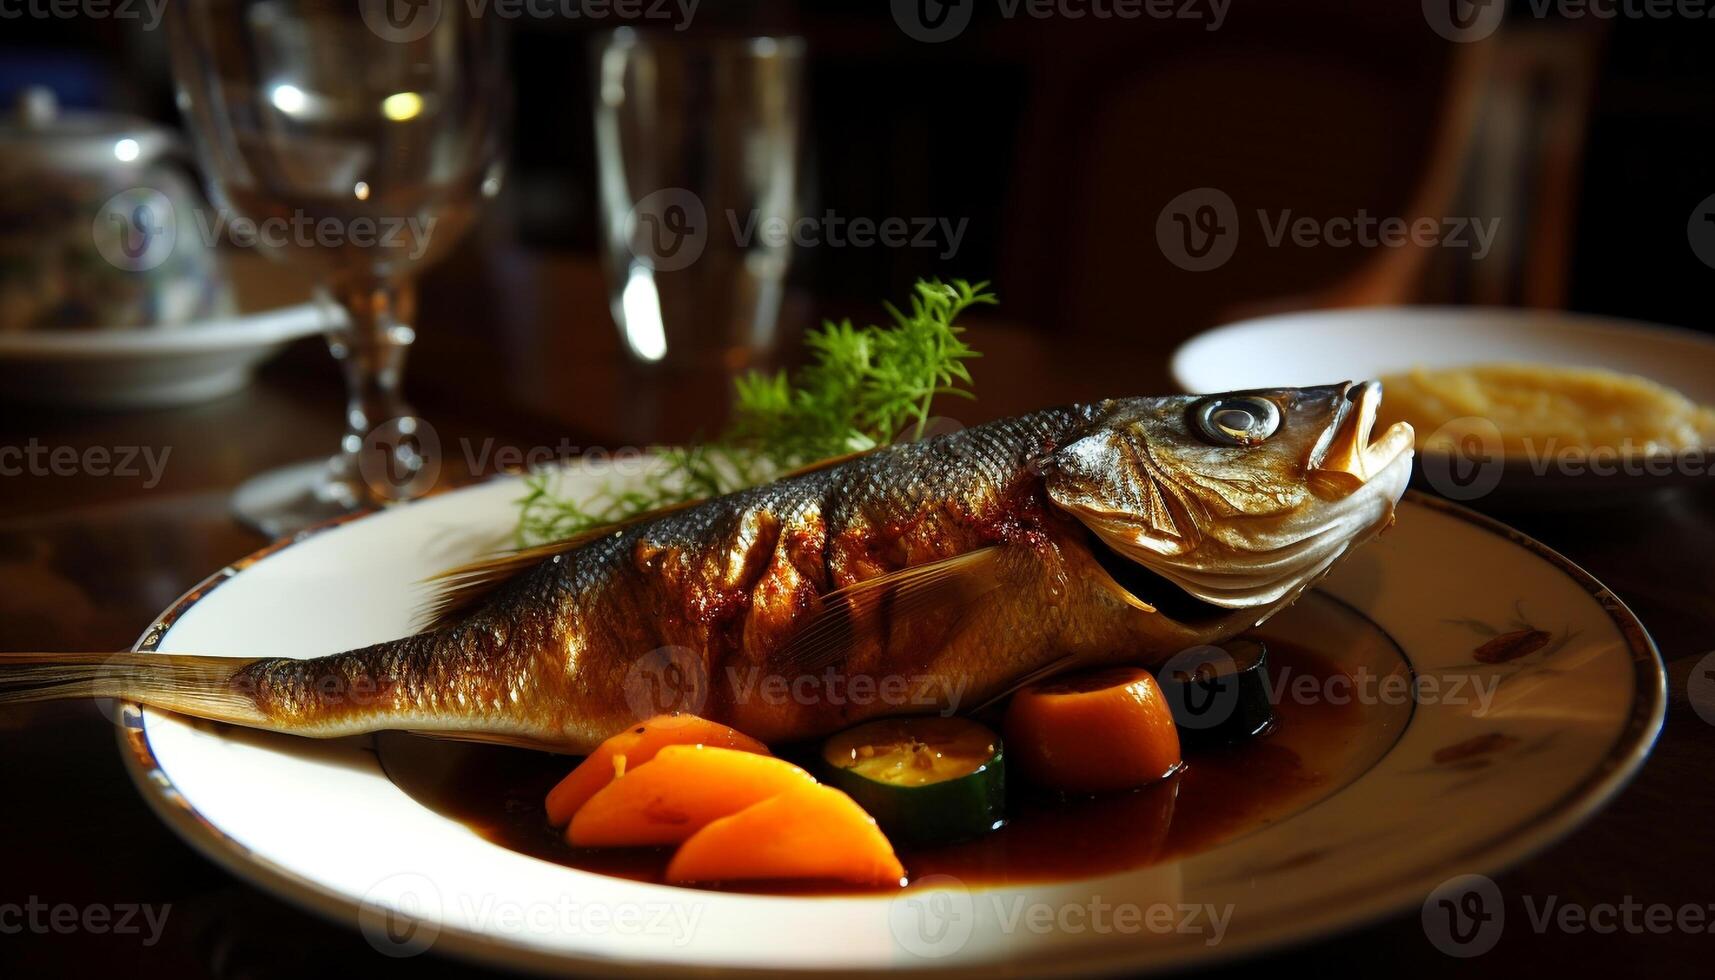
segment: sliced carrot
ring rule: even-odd
[[[1163,778],[1181,765],[1181,750],[1173,716],[1154,677],[1140,668],[1118,667],[1058,678],[1021,689],[1012,699],[1003,721],[1007,752],[1026,776],[1040,785],[1068,792],[1099,792],[1133,788]]]
[[[814,778],[801,768],[771,756],[707,746],[666,746],[651,761],[627,772],[597,793],[573,816],[565,838],[574,846],[644,846],[680,843],[711,822],[788,790],[814,784]]]
[[[566,777],[550,791],[545,802],[551,827],[562,827],[570,822],[574,813],[618,774],[647,763],[664,747],[672,745],[705,745],[766,755],[770,753],[764,744],[729,727],[689,714],[677,713],[657,716],[632,726],[607,739]]]
[[[776,879],[834,880],[862,884],[899,884],[905,871],[876,822],[846,794],[827,786],[811,785],[787,791],[732,815],[715,820],[684,842],[667,867],[667,881],[678,883]]]

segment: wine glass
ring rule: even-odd
[[[336,456],[264,474],[240,486],[232,498],[235,515],[264,533],[279,536],[352,510],[415,497],[430,488],[439,469],[433,429],[413,415],[400,394],[405,355],[414,338],[414,274],[445,254],[474,221],[481,203],[499,191],[510,94],[499,24],[455,3],[394,4],[392,0],[200,0],[169,5],[169,29],[179,104],[190,125],[217,210],[202,227],[225,229],[236,243],[315,272],[321,292],[344,315],[330,317],[329,349],[342,366],[347,388],[346,430]]]

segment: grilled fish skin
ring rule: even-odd
[[[880,714],[969,709],[1027,678],[1084,665],[1158,662],[1187,647],[1218,641],[1250,627],[1297,597],[1347,551],[1388,524],[1409,472],[1411,433],[1396,427],[1372,445],[1369,433],[1380,391],[1371,383],[1209,396],[1121,399],[1043,411],[873,453],[636,522],[561,548],[454,576],[460,588],[431,629],[397,640],[312,660],[12,654],[0,660],[0,704],[69,696],[118,696],[183,713],[299,735],[329,737],[390,729],[580,753],[660,707],[685,707],[769,742],[817,736]],[[1211,407],[1220,420],[1258,423],[1250,434],[1209,422]]]

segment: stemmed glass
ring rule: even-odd
[[[405,355],[414,338],[414,274],[447,253],[500,185],[510,94],[499,24],[452,3],[395,4],[390,0],[197,0],[169,5],[169,27],[179,104],[188,119],[218,212],[202,227],[227,229],[231,239],[315,272],[323,292],[343,313],[326,337],[347,381],[346,429],[338,455],[254,477],[235,492],[232,507],[241,521],[277,536],[354,509],[415,496],[432,484],[438,464],[429,448],[434,431],[411,413],[400,392]]]

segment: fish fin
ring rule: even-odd
[[[419,618],[419,630],[423,632],[438,630],[454,624],[480,605],[497,590],[520,574],[556,556],[576,548],[594,538],[581,534],[572,539],[492,555],[439,573],[425,580],[435,588]]]
[[[583,530],[565,538],[527,548],[502,552],[438,573],[427,580],[435,588],[420,618],[419,630],[430,631],[452,625],[479,606],[498,589],[518,575],[549,559],[631,526],[703,503],[709,498],[697,498],[643,512],[623,520]],[[815,461],[780,474],[776,480],[799,476],[837,466],[885,448],[879,446]]]
[[[66,699],[109,698],[133,701],[196,717],[254,727],[267,721],[253,696],[234,682],[239,672],[257,661],[251,658],[126,653],[104,654],[60,653],[0,653],[0,707]]]
[[[426,632],[453,625],[480,605],[496,591],[517,576],[558,555],[562,555],[603,537],[640,523],[702,503],[700,498],[642,512],[623,520],[583,530],[567,537],[532,547],[500,552],[435,574],[426,580],[434,589],[420,617],[419,631]]]
[[[1097,561],[1092,571],[1092,582],[1111,594],[1128,606],[1139,611],[1152,614],[1158,612],[1156,607],[1137,596],[1118,581],[1119,580]]]
[[[776,656],[783,668],[813,672],[838,661],[857,645],[872,638],[881,621],[896,624],[932,614],[955,612],[954,623],[979,599],[1000,586],[1003,547],[996,544],[943,560],[911,567],[848,585],[821,596],[816,611]]]
[[[1031,670],[1011,680],[1001,689],[970,710],[969,714],[977,714],[991,707],[1025,687],[1068,671],[1077,666],[1077,657],[1071,654],[1067,654]]]

